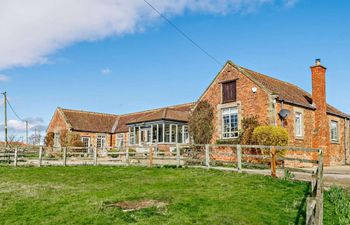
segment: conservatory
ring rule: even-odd
[[[171,121],[156,121],[152,122],[148,122],[136,124],[129,125],[129,145],[142,145],[155,143],[160,144],[166,144],[189,143],[189,136],[188,127],[187,123]]]

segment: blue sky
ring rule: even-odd
[[[68,41],[40,53],[36,53],[34,47],[27,50],[40,56],[43,60],[22,61],[23,57],[19,54],[18,61],[3,60],[2,68],[0,59],[0,91],[7,91],[9,100],[22,118],[33,118],[36,124],[47,125],[57,106],[68,108],[119,114],[196,101],[219,71],[222,68],[172,28],[168,23],[152,14],[152,18],[144,22],[137,21],[138,25],[131,30],[91,37],[72,38]],[[202,47],[224,64],[229,59],[238,64],[268,75],[296,84],[306,90],[311,92],[311,82],[310,67],[316,58],[322,58],[322,64],[327,67],[327,95],[329,103],[346,112],[350,113],[350,78],[348,70],[350,50],[350,1],[329,1],[325,0],[313,1],[302,0],[296,1],[266,1],[269,3],[251,3],[227,10],[221,8],[213,10],[195,10],[177,9],[168,13],[164,10],[171,20]],[[43,44],[46,38],[35,34],[36,28],[29,32],[27,28],[23,36],[15,36],[16,42],[33,37]],[[13,133],[23,134],[22,126],[12,129]],[[9,111],[9,119],[16,120],[15,116]],[[33,24],[24,24],[30,29]],[[60,37],[64,34],[52,34]],[[1,112],[0,121],[4,120]],[[9,50],[6,54],[12,54]]]

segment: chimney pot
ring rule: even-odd
[[[316,66],[320,66],[321,64],[321,59],[317,59],[315,60],[316,62]]]

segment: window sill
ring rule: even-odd
[[[296,140],[304,141],[304,136],[296,136],[295,139]]]
[[[331,140],[331,144],[333,144],[340,145],[340,141]]]

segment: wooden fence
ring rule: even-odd
[[[105,148],[101,149],[93,148],[81,148],[65,147],[57,149],[52,149],[44,147],[16,148],[0,148],[0,165],[27,166],[53,166],[92,165],[127,166],[131,165],[136,166],[171,166],[180,167],[184,166],[233,171],[242,172],[258,173],[275,177],[280,177],[291,176],[295,174],[307,174],[311,185],[311,195],[307,198],[306,213],[306,225],[314,224],[319,225],[323,225],[323,153],[321,149],[289,147],[271,146],[235,145],[183,145],[177,144],[170,147],[170,151],[165,152],[159,150],[158,145],[150,145],[135,147],[135,146],[121,149],[113,148]]]

